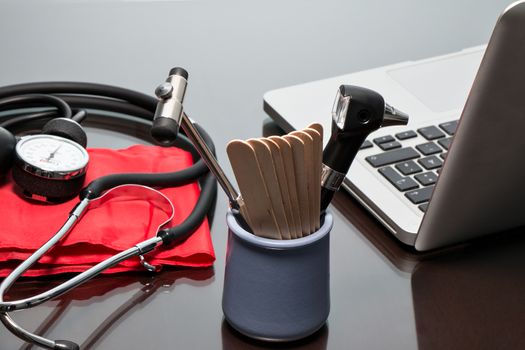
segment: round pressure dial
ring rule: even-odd
[[[48,200],[54,199],[58,200],[74,196],[80,189],[83,183],[89,159],[87,151],[80,145],[75,142],[65,138],[52,135],[40,134],[22,137],[15,147],[16,159],[13,171],[13,178],[26,194],[35,199]]]

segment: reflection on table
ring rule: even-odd
[[[517,331],[525,322],[525,304],[523,300],[525,293],[525,229],[520,229],[495,235],[466,244],[424,254],[418,253],[403,246],[377,225],[370,225],[371,217],[347,194],[339,194],[336,200],[336,207],[354,223],[363,235],[393,268],[410,275],[410,279],[417,334],[418,347],[422,350],[453,349],[525,349],[525,332]]]

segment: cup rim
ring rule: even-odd
[[[330,211],[325,212],[323,225],[315,232],[307,236],[299,238],[284,240],[278,240],[257,236],[241,227],[230,209],[228,209],[226,221],[230,231],[242,240],[263,248],[286,249],[302,247],[313,243],[321,239],[329,233],[333,226],[333,217]]]

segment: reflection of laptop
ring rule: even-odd
[[[510,5],[499,19],[485,53],[484,47],[478,47],[447,55],[420,61],[403,63],[271,91],[264,95],[264,110],[286,131],[301,128],[315,121],[320,121],[328,134],[331,128],[330,112],[337,89],[342,84],[360,85],[377,91],[382,94],[387,102],[410,115],[409,126],[380,129],[371,135],[355,160],[343,186],[377,217],[399,240],[420,250],[428,250],[514,227],[525,225],[525,216],[523,212],[525,167],[525,48],[523,44],[525,16],[525,2]]]
[[[525,312],[525,304],[522,299],[525,292],[525,273],[523,275],[525,239],[496,242],[492,241],[484,246],[476,246],[477,249],[419,263],[411,275],[411,287],[418,346],[418,350],[511,349],[525,349],[525,336],[523,332],[523,323]]]

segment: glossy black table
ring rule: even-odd
[[[521,230],[434,252],[419,254],[398,243],[362,208],[346,193],[338,193],[331,208],[336,217],[331,237],[331,280],[332,310],[326,326],[312,336],[299,342],[274,344],[251,340],[234,331],[223,319],[221,304],[227,230],[224,218],[227,206],[224,195],[219,195],[211,229],[217,257],[214,267],[199,269],[166,268],[158,274],[130,273],[98,277],[70,293],[36,308],[12,314],[21,325],[53,339],[71,339],[81,344],[81,349],[162,349],[167,348],[202,349],[252,349],[275,348],[313,349],[374,348],[410,349],[523,348],[525,340],[521,325],[525,319],[525,304],[521,301],[525,291],[525,254],[525,239]],[[8,293],[19,298],[26,297],[63,281],[67,276],[49,278],[23,279]],[[29,348],[2,327],[0,331],[1,349]],[[107,139],[110,132],[89,128],[91,139]],[[136,134],[145,132],[137,127]]]
[[[151,94],[173,65],[182,65],[190,71],[185,111],[209,131],[216,144],[220,163],[232,177],[224,148],[229,139],[261,136],[263,93],[271,89],[401,61],[442,54],[487,42],[492,26],[507,1],[476,3],[450,0],[432,4],[407,0],[394,3],[375,1],[305,3],[301,1],[251,3],[157,2],[31,2],[31,6],[14,2],[3,3],[0,12],[0,41],[3,45],[0,72],[0,84],[47,80],[79,80],[115,84]],[[379,223],[345,193],[337,195],[332,208],[335,219],[331,240],[331,311],[327,325],[311,338],[293,344],[267,344],[249,340],[235,332],[223,320],[221,302],[227,231],[225,221],[227,199],[220,191],[211,231],[217,259],[212,269],[167,269],[155,276],[143,273],[102,276],[56,300],[12,315],[21,325],[53,339],[73,339],[85,349],[251,349],[278,348],[309,349],[524,349],[525,293],[525,241],[519,232],[425,255],[416,254],[397,243]],[[110,131],[90,130],[89,146],[123,147],[138,141]],[[12,290],[17,297],[29,295],[60,282],[62,278],[25,279]],[[0,350],[30,348],[0,326]]]

